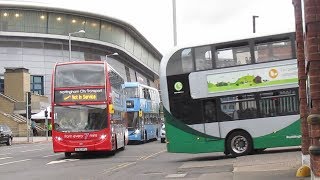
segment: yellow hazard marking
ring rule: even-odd
[[[308,165],[304,165],[302,166],[298,169],[296,173],[296,177],[308,177],[312,174],[311,173],[310,167],[306,166]]]

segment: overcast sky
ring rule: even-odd
[[[246,37],[295,31],[294,12],[292,0],[176,0],[177,34],[177,38],[178,46],[185,45],[206,43],[230,40]],[[44,5],[60,7],[84,11],[106,15],[122,20],[132,25],[154,45],[163,55],[170,50],[173,46],[172,0],[24,0],[30,2],[35,2]],[[252,15],[260,16],[256,20],[256,34],[252,34]],[[9,0],[7,1],[18,2],[23,0]]]

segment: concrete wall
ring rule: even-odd
[[[6,71],[4,75],[4,85],[5,83],[4,94],[8,96],[9,96],[18,101],[25,101],[25,94],[26,92],[30,92],[30,75],[27,69],[23,68],[15,68],[9,69],[11,68],[6,68]]]
[[[19,134],[16,136],[23,136],[23,137],[27,136],[27,127],[26,123],[19,123],[18,126],[18,130]]]
[[[5,124],[9,126],[12,131],[14,135],[14,136],[18,136],[20,134],[19,123],[14,121],[10,118],[1,113],[0,114],[0,124]],[[26,130],[26,127],[25,128]]]
[[[13,113],[14,109],[14,102],[13,102],[9,100],[3,96],[0,96],[0,111],[10,114]]]

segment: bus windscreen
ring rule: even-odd
[[[101,130],[107,127],[107,116],[106,105],[79,105],[75,106],[55,106],[54,109],[54,130],[62,132],[81,132]]]
[[[104,65],[102,64],[68,64],[67,66],[63,65],[60,65],[56,67],[55,78],[55,88],[63,87],[67,87],[88,86],[104,86],[105,84],[105,74]]]

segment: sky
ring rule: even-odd
[[[178,46],[201,44],[226,41],[255,36],[267,35],[295,31],[294,10],[291,0],[176,0],[177,43]],[[164,55],[174,47],[173,42],[173,19],[172,0],[6,0],[12,2],[17,3],[24,1],[46,6],[59,7],[83,11],[100,14],[116,18],[124,21],[132,25],[152,44]],[[252,33],[252,15],[260,16],[256,20],[256,33]]]

